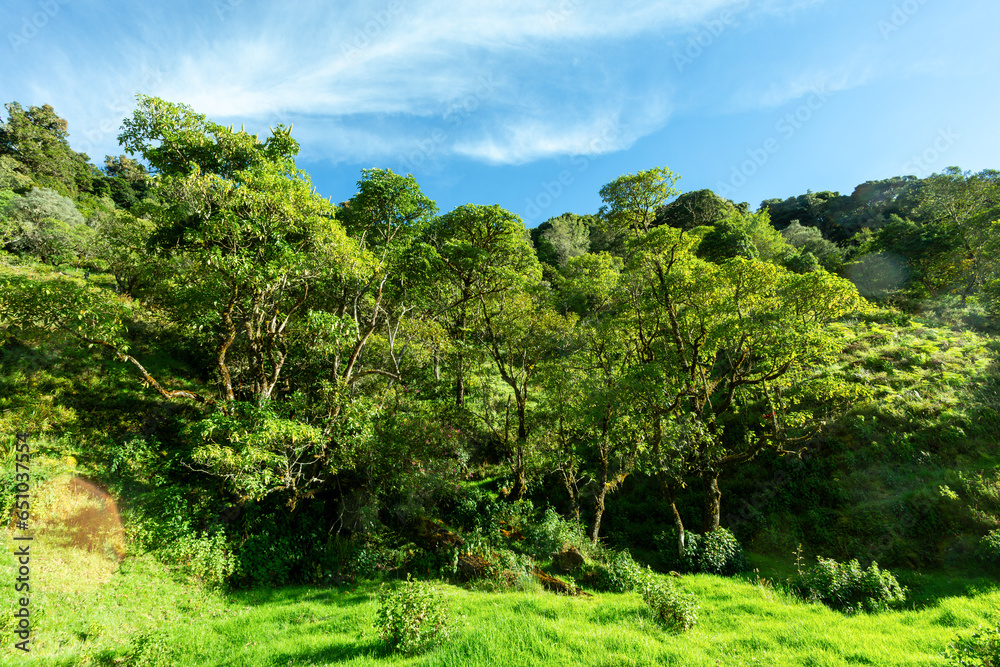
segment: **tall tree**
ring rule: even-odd
[[[605,204],[601,208],[600,214],[607,229],[614,232],[638,236],[647,233],[655,225],[657,212],[672,198],[681,193],[674,187],[680,176],[665,167],[656,167],[651,169],[619,177],[601,188],[600,195]]]
[[[528,417],[529,402],[536,387],[538,375],[547,361],[558,354],[562,343],[572,329],[575,316],[560,316],[548,303],[548,295],[536,286],[529,283],[520,286],[513,284],[503,291],[480,295],[473,326],[474,336],[493,362],[502,381],[507,385],[514,400],[517,423],[516,439],[506,449],[514,482],[510,496],[520,500],[527,491],[530,425]]]
[[[918,195],[920,201],[915,215],[929,223],[945,227],[958,241],[957,247],[959,254],[954,260],[959,264],[963,277],[958,288],[964,306],[968,297],[981,287],[991,262],[987,249],[995,234],[993,225],[1000,217],[1000,172],[993,170],[985,170],[979,173],[963,172],[957,167],[951,167],[926,179]]]
[[[449,331],[456,345],[455,360],[455,401],[458,406],[465,405],[466,344],[471,315],[481,299],[504,291],[528,277],[536,283],[540,278],[540,266],[523,223],[519,217],[497,205],[484,206],[465,204],[434,220],[427,230],[426,237],[430,252],[428,261],[431,271],[439,277],[439,313],[451,313]]]
[[[705,189],[682,194],[673,201],[659,209],[656,213],[655,225],[664,224],[688,231],[700,226],[709,226],[738,213],[737,208],[732,202],[717,195],[710,190]]]
[[[31,106],[26,110],[15,101],[5,105],[8,112],[7,123],[0,123],[0,156],[8,156],[17,162],[21,174],[32,179],[38,186],[55,190],[63,195],[72,197],[81,191],[89,191],[93,178],[99,174],[85,154],[75,152],[69,147],[67,122],[58,116],[49,104],[41,107]]]
[[[674,475],[696,472],[705,484],[703,527],[707,532],[719,526],[720,507],[719,475],[743,464],[767,447],[784,450],[794,439],[806,435],[823,413],[823,405],[833,406],[844,399],[849,388],[831,385],[826,379],[810,374],[818,362],[836,348],[836,338],[824,332],[824,324],[861,306],[862,302],[852,284],[821,271],[798,276],[769,263],[738,257],[716,265],[695,258],[690,243],[679,230],[663,227],[636,241],[626,273],[631,301],[629,331],[636,349],[636,389],[653,421],[650,449],[656,461],[670,463],[662,472],[668,498],[681,480]],[[698,436],[684,439],[696,444],[679,466],[675,453],[665,453],[660,419],[670,419]]]

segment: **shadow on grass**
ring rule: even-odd
[[[971,598],[981,595],[1000,591],[1000,580],[984,576],[978,576],[968,573],[953,574],[947,573],[925,573],[909,571],[896,572],[897,580],[908,589],[907,594],[906,608],[921,609],[937,607],[947,598],[962,597]]]
[[[379,584],[364,583],[351,586],[320,588],[305,586],[298,586],[270,589],[253,589],[231,593],[233,599],[237,604],[250,606],[299,604],[305,602],[318,602],[335,605],[342,608],[355,607],[368,602],[373,598]]]
[[[370,640],[356,643],[343,642],[320,649],[305,649],[301,651],[280,653],[274,654],[273,665],[310,664],[322,664],[335,663],[357,658],[367,658],[379,660],[388,658],[393,654],[383,642],[376,640]]]

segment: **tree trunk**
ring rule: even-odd
[[[461,408],[464,404],[465,390],[463,368],[463,354],[459,352],[456,359],[456,383],[455,387],[456,405]]]
[[[571,510],[575,523],[580,523],[580,509],[579,492],[577,486],[577,479],[574,471],[563,466],[560,472],[563,479],[565,488],[571,504]]]
[[[526,476],[523,465],[519,465],[514,472],[514,487],[511,493],[511,497],[515,500],[522,500],[527,490]]]
[[[676,498],[676,490],[673,485],[665,483],[665,492],[670,506],[675,528],[677,533],[677,555],[679,559],[683,560],[686,552],[686,541],[684,523],[675,502]]]
[[[456,359],[456,383],[455,387],[456,403],[458,407],[464,406],[465,393],[464,372],[464,357],[463,350],[466,334],[467,321],[468,317],[467,304],[464,302],[467,297],[468,287],[463,290],[463,302],[461,306],[461,312],[457,323],[458,327],[457,337],[459,348]]]
[[[597,495],[595,499],[595,515],[590,537],[592,544],[597,544],[599,537],[600,528],[604,510],[605,510],[605,501],[608,487],[607,480],[607,463],[603,462]]]
[[[703,533],[708,533],[718,528],[720,523],[721,495],[718,485],[718,473],[714,471],[706,471],[702,476],[705,486],[705,504],[703,522]]]

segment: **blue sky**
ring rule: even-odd
[[[680,174],[682,191],[708,188],[757,208],[763,199],[823,190],[849,192],[860,182],[903,174],[925,176],[954,164],[966,169],[999,168],[1000,52],[1000,4],[994,0],[665,0],[654,2],[586,0],[356,0],[286,3],[228,0],[124,2],[117,0],[7,0],[0,9],[0,98],[27,106],[51,103],[69,122],[71,144],[99,163],[105,154],[118,154],[116,132],[140,92],[187,104],[217,121],[263,131],[278,123],[292,124],[303,149],[298,164],[312,175],[317,191],[339,202],[352,196],[362,167],[385,167],[413,175],[444,212],[464,203],[499,204],[522,216],[529,227],[567,211],[592,214],[600,207],[599,188],[619,175],[664,165]]]

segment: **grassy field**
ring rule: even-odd
[[[270,666],[299,665],[554,665],[947,665],[941,654],[950,641],[1000,614],[1000,584],[994,581],[941,574],[908,576],[913,593],[906,609],[874,615],[844,616],[820,605],[797,600],[756,575],[737,580],[704,575],[684,576],[678,584],[699,597],[699,622],[691,632],[674,636],[655,623],[638,594],[599,594],[581,598],[558,596],[534,588],[500,593],[470,590],[441,582],[435,585],[450,609],[451,640],[415,657],[390,655],[374,632],[376,581],[340,588],[296,587],[228,593],[206,591],[147,556],[129,556],[119,564],[112,554],[42,542],[36,543],[31,604],[34,643],[28,655],[14,649],[9,613],[4,613],[0,664],[143,666],[167,665]],[[9,555],[0,569],[5,583],[14,580]]]

